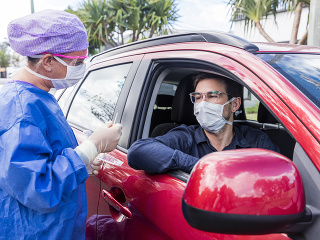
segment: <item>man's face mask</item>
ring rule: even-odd
[[[223,116],[223,114],[224,106],[234,100],[236,98],[233,98],[229,100],[229,101],[222,105],[220,104],[212,103],[205,101],[201,101],[197,103],[194,104],[194,114],[201,127],[207,131],[212,133],[216,133],[220,131],[224,126],[225,124],[229,124],[232,125],[232,122],[227,121]]]
[[[82,63],[77,65],[76,63],[79,59],[83,59],[87,56],[78,57],[68,56],[56,54],[52,54],[55,59],[60,63],[67,67],[67,71],[66,75],[64,79],[53,79],[42,75],[38,73],[37,73],[26,66],[25,65],[25,69],[34,75],[44,79],[49,80],[51,81],[55,89],[59,90],[60,89],[67,88],[72,86],[79,82],[84,76],[86,68],[86,64]],[[73,59],[71,63],[69,64],[63,61],[60,57],[71,58]],[[34,56],[31,57],[42,57],[42,55],[38,56],[38,55]]]

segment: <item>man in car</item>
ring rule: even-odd
[[[200,158],[212,152],[244,148],[263,148],[279,152],[278,147],[273,144],[267,134],[259,130],[246,126],[233,126],[234,115],[241,105],[241,98],[243,90],[241,85],[231,80],[224,77],[207,73],[201,73],[195,76],[194,85],[196,91],[190,94],[191,101],[194,103],[194,113],[199,124],[190,126],[182,125],[173,129],[163,136],[138,140],[131,146],[128,152],[128,163],[132,168],[144,170],[150,174],[161,173],[172,170],[181,170],[189,173]]]

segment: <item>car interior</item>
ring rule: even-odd
[[[160,86],[154,90],[156,96],[151,99],[151,103],[154,102],[152,110],[150,125],[149,132],[147,137],[156,137],[164,134],[181,124],[190,125],[194,125],[198,123],[193,113],[193,105],[190,100],[189,93],[194,92],[193,83],[193,79],[194,75],[201,71],[198,70],[186,69],[173,69],[164,76],[166,77],[159,78],[161,82]],[[279,147],[281,153],[292,160],[295,141],[281,124],[265,106],[262,102],[257,101],[258,106],[258,110],[256,114],[256,120],[247,120],[243,97],[241,106],[235,116],[234,125],[248,125],[254,128],[259,129],[267,134],[271,139],[273,143]]]

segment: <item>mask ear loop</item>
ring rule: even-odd
[[[224,104],[222,105],[224,106],[230,103],[237,98],[234,97],[232,98]]]
[[[78,59],[76,58],[75,58],[68,64],[65,62],[59,57],[53,55],[54,58],[59,62],[65,66],[69,67],[67,66],[71,67],[75,66],[76,63]]]
[[[41,66],[42,62],[43,59],[41,58],[37,63],[35,66],[35,72],[38,72],[39,67]]]
[[[43,59],[44,54],[40,54],[36,55],[28,56],[31,58],[36,58],[40,59],[36,65],[35,68],[35,72],[37,72],[39,67],[40,67],[41,64]],[[54,57],[53,54],[52,56]]]
[[[63,65],[66,66],[70,66],[68,64],[58,57],[57,57],[53,55],[53,58],[59,62]]]

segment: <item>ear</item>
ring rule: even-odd
[[[51,54],[45,54],[42,59],[42,66],[47,72],[51,72],[52,70],[53,58]]]
[[[240,97],[236,97],[231,103],[232,105],[232,109],[231,107],[232,111],[232,112],[236,112],[240,107],[241,103],[241,99]]]

